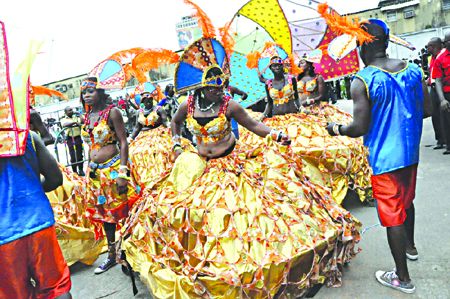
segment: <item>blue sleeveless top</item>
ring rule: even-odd
[[[392,73],[370,65],[357,73],[356,77],[360,79],[365,83],[371,106],[371,121],[368,133],[364,137],[364,144],[369,148],[369,162],[375,175],[393,171],[418,163],[419,159],[419,151],[423,121],[423,95],[422,84],[423,74],[421,69],[416,64],[410,64],[399,72]]]
[[[39,168],[36,154],[31,141],[31,135],[28,135],[27,146],[24,156],[6,158],[0,158],[0,245],[8,243],[41,230],[52,226],[55,222],[52,208],[40,182]]]

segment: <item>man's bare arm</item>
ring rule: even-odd
[[[38,161],[39,169],[40,174],[44,177],[42,184],[45,192],[49,192],[53,190],[62,185],[63,181],[63,177],[61,172],[56,161],[47,149],[39,135],[32,131],[29,131],[32,137],[35,145],[36,153]]]
[[[353,101],[353,122],[346,126],[345,125],[340,127],[340,134],[345,135],[351,137],[359,137],[365,135],[368,131],[371,119],[371,107],[366,88],[364,84],[361,79],[355,78],[351,85],[351,94]]]

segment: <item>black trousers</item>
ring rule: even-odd
[[[440,102],[435,86],[431,86],[430,90],[430,94],[432,105],[433,110],[432,117],[432,123],[435,134],[435,138],[438,144],[445,144],[444,129],[441,119],[441,115]]]
[[[66,140],[71,160],[72,168],[73,172],[77,172],[77,167],[79,170],[80,174],[83,170],[83,149],[81,136],[72,137],[68,136]]]
[[[442,131],[446,145],[446,149],[449,150],[450,150],[450,112],[443,111],[440,109],[441,122],[442,126]],[[445,93],[445,99],[450,102],[450,93]]]

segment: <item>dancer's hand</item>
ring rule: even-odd
[[[331,136],[337,136],[341,135],[340,130],[341,125],[335,124],[337,123],[332,122],[327,124],[326,128],[328,132]]]
[[[177,148],[174,152],[174,159],[175,161],[182,152],[183,154],[183,151],[180,147],[178,150]]]
[[[117,188],[119,195],[126,194],[127,194],[128,188],[128,181],[122,178],[116,178]]]
[[[281,141],[279,142],[283,145],[287,146],[291,144],[291,140],[289,136],[283,133],[281,136]]]
[[[308,98],[303,102],[303,106],[305,106],[305,107],[313,105],[315,102],[315,100],[313,99]]]

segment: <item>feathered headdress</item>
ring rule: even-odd
[[[132,62],[134,58],[145,51],[145,48],[141,48],[137,47],[139,48],[133,48],[125,50],[119,51],[111,55],[108,59],[114,60],[120,63],[122,66],[124,70],[126,76],[125,78],[125,82],[127,82],[133,77],[137,78],[138,80],[143,78],[138,78],[140,74],[137,74],[135,70],[131,67]],[[145,78],[144,81],[145,83]]]
[[[196,11],[195,16],[198,20],[198,22],[201,28],[203,33],[203,37],[208,38],[213,38],[216,36],[215,31],[215,29],[212,23],[212,22],[205,12],[196,4],[189,0],[184,0],[185,3],[189,5]]]
[[[221,43],[215,39],[207,38],[201,38],[186,48],[176,68],[174,82],[175,89],[178,93],[196,89],[208,85],[216,85],[218,86],[223,84],[230,72],[229,67],[229,61],[225,49]],[[220,69],[224,75],[219,78],[215,78],[215,83],[206,82],[206,74],[210,69],[216,67]]]
[[[293,55],[288,55],[287,52],[278,44],[270,41],[265,43],[264,47],[261,51],[252,52],[246,55],[247,60],[246,64],[248,68],[253,69],[258,69],[258,72],[264,73],[271,64],[276,63],[281,63],[288,67],[290,72],[295,75],[301,73],[301,69],[296,66]],[[271,59],[275,57],[277,59]]]
[[[367,43],[373,41],[374,37],[365,31],[360,27],[360,23],[354,22],[345,17],[341,16],[334,12],[329,12],[329,7],[327,3],[319,3],[317,11],[325,20],[330,29],[338,35],[349,34],[347,35],[355,36],[360,44]]]
[[[61,98],[65,100],[68,100],[67,96],[58,91],[42,86],[31,86],[30,89],[30,105],[35,105],[35,96],[38,95],[46,95],[52,97],[54,96],[57,97]]]
[[[235,43],[235,41],[232,35],[231,28],[231,21],[224,26],[225,27],[219,28],[219,31],[222,43],[228,56],[230,57],[234,49]]]
[[[90,87],[94,87],[100,89],[120,89],[124,87],[126,83],[126,75],[121,63],[115,60],[107,59],[100,63],[89,72],[88,77],[93,77],[97,78],[96,86],[89,86]],[[86,85],[82,84],[81,88],[88,86]]]
[[[180,58],[178,54],[170,50],[162,49],[148,49],[136,56],[132,61],[131,65],[131,69],[134,75],[139,82],[142,83],[146,82],[148,80],[146,75],[149,71],[157,68],[164,64],[172,64],[178,62],[179,58]]]
[[[141,101],[141,95],[145,93],[150,93],[150,94],[154,101],[158,102],[162,99],[164,98],[164,94],[163,94],[159,85],[152,82],[147,82],[139,84],[135,89],[134,94],[135,103],[139,105]]]

